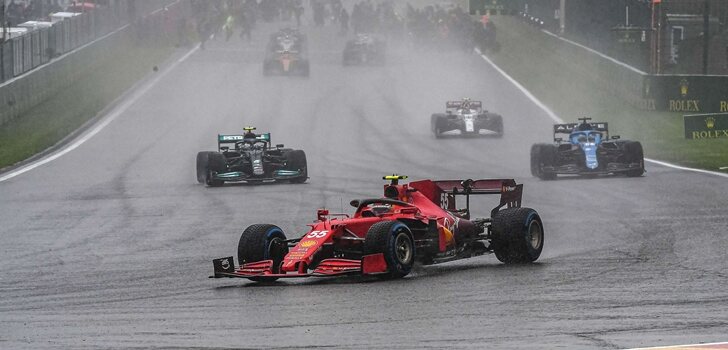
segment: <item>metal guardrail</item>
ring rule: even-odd
[[[0,43],[0,84],[24,74],[38,67],[51,61],[55,58],[78,48],[113,31],[126,24],[134,21],[141,14],[153,11],[176,2],[172,0],[146,0],[142,2],[132,0],[112,1],[108,6],[99,6],[86,12],[64,18],[51,16],[52,22],[35,22],[36,25],[31,25],[22,26],[28,30],[22,34],[14,33],[5,36],[5,40]],[[0,37],[4,34],[0,30]]]
[[[188,0],[149,0],[135,2],[137,11],[130,11],[123,6],[127,0],[116,0],[113,7],[99,8],[50,24],[38,25],[27,32],[0,43],[0,117],[0,128],[8,122],[21,117],[28,111],[61,89],[65,88],[99,62],[106,60],[122,53],[131,45],[173,45],[176,32],[172,24],[187,20],[191,14]]]

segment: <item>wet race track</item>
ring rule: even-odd
[[[728,337],[728,216],[728,187],[724,178],[649,164],[643,178],[563,179],[543,182],[529,175],[530,144],[550,141],[553,120],[476,54],[419,52],[391,43],[386,67],[341,67],[343,40],[330,28],[304,28],[310,38],[311,78],[262,77],[263,43],[276,26],[258,28],[251,42],[214,40],[173,67],[174,60],[160,66],[162,78],[88,141],[58,159],[0,183],[0,349],[89,348],[385,348],[612,349],[654,345],[725,341]],[[381,196],[382,174],[407,174],[413,179],[513,178],[525,184],[524,205],[538,210],[546,228],[545,248],[537,264],[506,267],[491,255],[417,269],[405,279],[381,282],[355,278],[328,280],[290,280],[263,286],[243,279],[210,279],[213,258],[234,255],[241,230],[253,223],[276,223],[292,238],[303,234],[320,206],[350,212],[349,199]],[[216,133],[239,133],[247,124],[272,133],[273,142],[306,150],[310,170],[308,183],[259,186],[233,185],[209,189],[195,182],[195,152],[216,149]],[[445,101],[465,97],[483,100],[485,107],[504,116],[505,137],[435,140],[429,129],[429,115],[443,110]],[[475,202],[474,212],[486,216],[493,203]],[[635,131],[617,130],[626,138],[637,138]]]

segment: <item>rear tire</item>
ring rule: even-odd
[[[367,232],[364,244],[364,250],[365,254],[372,254],[383,253],[389,273],[378,275],[384,278],[401,278],[407,275],[411,271],[415,258],[415,247],[412,234],[408,227],[402,222],[394,220],[395,221],[384,221],[378,222],[372,225]]]
[[[542,251],[544,242],[544,235],[543,224],[538,214],[535,210],[530,208],[521,207],[519,208],[509,208],[499,211],[493,218],[493,225],[492,223],[493,235],[491,245],[498,260],[506,264],[511,264],[528,263],[536,261],[539,257]]]
[[[302,171],[302,175],[299,177],[290,180],[291,183],[302,183],[306,182],[308,178],[307,173],[307,162],[305,152],[302,150],[293,150],[285,154],[286,162],[286,170],[297,171]]]
[[[238,261],[241,266],[246,263],[256,262],[266,260],[273,260],[273,273],[280,273],[280,266],[284,257],[288,252],[288,247],[286,242],[285,244],[286,237],[282,230],[277,226],[269,224],[254,224],[245,229],[241,235],[238,246]],[[264,277],[266,281],[274,280],[274,278]],[[250,279],[256,280],[254,277]]]
[[[640,168],[636,169],[626,172],[626,176],[631,177],[640,177],[645,173],[643,149],[640,142],[633,141],[631,142],[627,142],[624,147],[627,162],[632,163],[640,163]]]

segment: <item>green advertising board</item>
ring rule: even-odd
[[[682,75],[649,75],[644,77],[643,88],[643,97],[652,101],[655,109],[664,111],[690,113],[728,113],[728,76]]]
[[[684,115],[684,121],[685,139],[711,139],[728,138],[728,113],[717,113],[715,114],[698,114]]]
[[[479,14],[483,14],[489,12],[493,14],[506,11],[511,9],[508,0],[469,0],[469,11],[471,15]]]

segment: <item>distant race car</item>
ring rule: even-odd
[[[466,98],[460,101],[448,101],[446,104],[446,113],[440,113],[432,114],[431,119],[431,129],[436,138],[440,138],[444,136],[457,135],[466,136],[489,135],[499,137],[503,135],[503,125],[502,116],[482,109],[482,101],[473,101]]]
[[[630,177],[639,177],[645,172],[643,150],[640,142],[635,141],[621,140],[619,136],[609,136],[608,123],[604,122],[590,122],[591,118],[578,118],[582,123],[554,124],[554,144],[534,144],[531,149],[531,171],[533,175],[545,180],[555,179],[558,174],[588,175],[609,174],[623,174]],[[568,139],[564,140],[558,135],[567,133]]]
[[[386,43],[383,41],[368,34],[358,34],[356,38],[348,41],[347,42],[342,55],[342,61],[344,66],[355,65],[384,65],[386,60]]]
[[[310,71],[309,62],[307,58],[307,40],[305,35],[294,29],[287,28],[279,31],[271,35],[267,48],[263,66],[263,71],[264,75],[295,75],[308,77]]]
[[[498,260],[506,264],[529,263],[538,259],[543,249],[544,231],[541,219],[535,210],[521,206],[522,186],[512,179],[417,181],[406,184],[398,183],[407,176],[392,175],[383,177],[392,182],[384,186],[384,197],[352,200],[350,204],[356,209],[353,215],[332,213],[324,209],[318,209],[318,219],[302,237],[289,240],[280,227],[270,224],[254,224],[245,229],[240,238],[237,248],[239,266],[235,266],[233,256],[213,260],[214,277],[240,277],[258,281],[269,281],[282,278],[349,275],[374,275],[384,278],[401,278],[408,274],[417,260],[425,265],[441,263],[490,253],[494,253]],[[469,206],[470,195],[493,194],[500,195],[499,204],[490,211],[490,217],[472,219]],[[457,196],[465,197],[465,206],[458,208],[455,200]]]
[[[270,132],[258,135],[254,134],[255,127],[246,127],[244,135],[218,135],[218,152],[212,152],[205,151],[197,153],[196,168],[198,182],[211,186],[219,186],[227,182],[242,182],[253,183],[283,181],[288,181],[294,183],[304,183],[307,179],[307,164],[305,151],[285,148],[283,144],[272,146]]]

